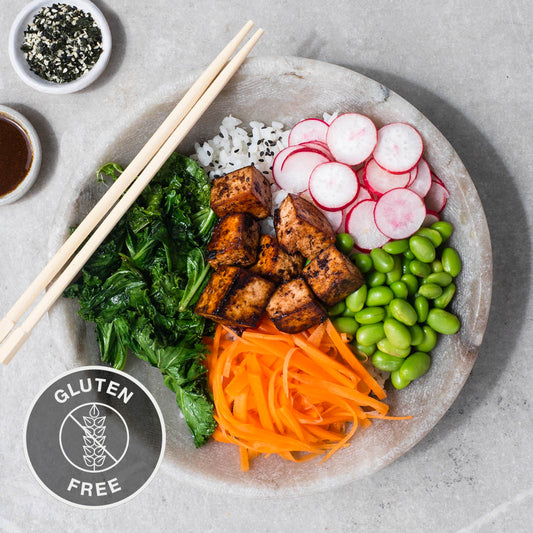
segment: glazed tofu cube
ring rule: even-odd
[[[281,283],[286,282],[300,274],[304,264],[304,258],[298,253],[291,255],[282,250],[276,238],[271,235],[262,235],[260,239],[258,261],[248,269],[252,272],[277,283]]]
[[[259,219],[263,219],[271,214],[272,202],[270,183],[262,173],[253,166],[248,166],[221,177],[215,180],[212,185],[211,194],[211,207],[216,214],[220,217],[233,213],[248,213]]]
[[[331,245],[316,256],[302,271],[302,275],[316,296],[328,306],[333,306],[364,284],[364,279],[358,268],[353,264],[351,260],[338,250],[335,245]]]
[[[214,272],[200,297],[195,309],[197,314],[229,326],[235,328],[255,327],[258,323],[275,288],[275,284],[249,272],[245,269],[233,266],[223,266]]]
[[[268,315],[279,330],[288,333],[297,333],[305,330],[326,320],[327,315],[323,307],[314,296],[309,288],[303,279],[297,278],[281,285],[276,289],[269,302],[266,310]]]
[[[249,266],[256,262],[258,253],[260,230],[258,222],[251,215],[244,213],[225,215],[218,221],[213,231],[211,240],[207,246],[207,259],[211,266],[215,269],[222,265]]]
[[[277,237],[282,248],[291,255],[299,251],[304,257],[311,259],[335,241],[335,234],[330,224],[322,212],[310,202],[294,194],[289,194],[275,212],[274,217],[274,224]]]

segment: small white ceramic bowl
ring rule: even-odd
[[[0,206],[14,202],[19,199],[31,188],[37,177],[40,169],[42,154],[41,145],[36,131],[30,122],[20,113],[8,107],[0,105],[0,115],[6,116],[21,127],[29,138],[33,155],[32,163],[26,176],[16,188],[12,192],[0,197]]]
[[[84,89],[97,79],[105,69],[109,60],[112,44],[111,34],[108,23],[100,9],[89,0],[63,0],[66,4],[76,7],[91,15],[102,32],[102,46],[103,50],[96,64],[87,72],[75,80],[64,83],[56,83],[45,80],[30,70],[29,66],[21,49],[24,39],[24,32],[35,16],[43,7],[53,5],[54,0],[45,1],[41,0],[35,0],[25,5],[12,24],[9,37],[9,54],[12,65],[19,76],[27,85],[41,92],[52,94],[63,94],[72,93]]]

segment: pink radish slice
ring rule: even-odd
[[[291,193],[298,193],[307,190],[310,176],[315,167],[323,163],[328,163],[329,159],[316,151],[303,150],[297,150],[287,156],[281,166],[281,170],[275,174],[275,180],[279,187]]]
[[[422,199],[414,192],[407,189],[400,188],[389,191],[382,195],[376,203],[374,214],[376,225],[381,232],[392,239],[402,239],[410,236],[418,230],[425,219],[426,213],[426,208]]]
[[[288,138],[288,142],[289,146],[300,144],[309,141],[320,141],[325,142],[329,126],[327,123],[322,120],[314,118],[310,118],[301,121],[292,128]]]
[[[321,142],[315,141],[311,141],[307,142],[301,143],[298,146],[312,150],[320,152],[331,160],[334,160],[333,156],[329,150],[326,144]]]
[[[430,210],[427,210],[426,216],[423,223],[422,222],[422,226],[429,226],[434,223],[440,220],[439,214],[435,212]]]
[[[359,190],[359,183],[356,175],[353,169],[343,163],[335,162],[328,162],[317,166],[310,175],[309,182],[309,191],[316,204],[322,209],[329,211],[334,211],[341,210],[353,202],[357,195]]]
[[[364,200],[353,207],[346,217],[345,231],[353,237],[356,247],[362,250],[369,250],[380,247],[388,242],[389,238],[382,233],[375,224],[374,213],[376,202],[372,200]]]
[[[292,153],[299,149],[298,145],[294,147],[290,146],[280,151],[275,157],[273,162],[272,171],[272,175],[275,182],[277,183],[276,178],[277,174],[281,173],[281,168],[286,158]]]
[[[446,188],[442,185],[436,181],[433,181],[429,190],[427,194],[424,199],[427,209],[439,213],[443,210],[446,204],[449,194]]]
[[[377,131],[375,126],[371,119],[363,115],[355,113],[342,114],[334,120],[329,127],[327,138],[327,143],[330,150],[336,160],[352,166],[360,164],[370,156],[376,145],[377,139]]]
[[[411,190],[416,193],[422,198],[426,196],[430,188],[432,183],[431,172],[429,166],[425,160],[421,158],[417,166],[418,171],[416,178],[408,187]]]
[[[409,187],[415,180],[417,176],[418,172],[418,165],[416,165],[412,170],[411,168],[409,181],[406,187]]]
[[[396,174],[390,173],[379,166],[374,159],[370,159],[365,168],[364,178],[366,186],[371,193],[378,195],[380,195],[392,189],[406,187],[410,179],[410,173]]]
[[[409,125],[404,123],[391,123],[379,129],[377,135],[377,143],[373,153],[373,157],[379,165],[386,170],[393,173],[403,173],[411,170],[418,163],[423,151],[423,141],[416,129]]]
[[[343,211],[340,210],[336,211],[331,211],[321,210],[328,220],[334,232],[338,232],[341,229],[343,220]]]
[[[432,181],[435,181],[441,185],[446,188],[443,181],[435,174],[432,172],[431,171]]]

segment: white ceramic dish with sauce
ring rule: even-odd
[[[256,120],[267,123],[277,120],[289,127],[305,117],[321,117],[323,112],[361,112],[372,118],[378,126],[395,121],[405,121],[415,126],[422,136],[426,147],[424,156],[452,193],[442,216],[456,227],[450,243],[460,252],[464,268],[457,282],[458,288],[452,307],[463,323],[459,333],[453,336],[443,335],[433,353],[433,365],[428,373],[405,389],[398,391],[387,385],[387,399],[393,415],[414,415],[410,421],[375,421],[370,428],[357,432],[349,447],[339,451],[323,465],[316,460],[301,464],[290,463],[277,457],[255,459],[249,472],[240,472],[238,453],[235,446],[212,442],[196,450],[184,421],[180,416],[173,394],[164,387],[159,371],[131,356],[125,369],[144,383],[153,393],[161,407],[167,425],[167,451],[161,469],[175,477],[177,483],[188,481],[208,490],[257,496],[298,496],[311,492],[331,489],[367,476],[388,465],[408,451],[435,426],[457,397],[474,364],[487,323],[492,287],[492,261],[490,239],[483,209],[475,187],[459,157],[445,137],[412,105],[379,83],[346,68],[307,59],[286,57],[256,57],[248,60],[191,132],[180,148],[181,153],[191,153],[194,142],[213,138],[223,118],[230,113],[244,121]],[[69,226],[80,221],[106,189],[94,179],[94,170],[109,160],[127,164],[193,81],[192,77],[179,86],[165,86],[149,100],[132,106],[122,123],[102,138],[102,143],[91,153],[83,152],[85,180],[72,184],[59,203],[49,250],[54,252],[68,235]],[[62,353],[67,368],[100,362],[93,325],[84,323],[77,315],[77,302],[63,299],[50,313],[57,353]],[[80,146],[90,146],[81,138]]]
[[[9,36],[9,56],[13,67],[21,79],[29,86],[43,93],[56,94],[65,94],[77,92],[87,87],[97,79],[106,68],[111,54],[112,42],[111,32],[108,23],[100,9],[89,0],[65,0],[61,2],[35,0],[25,5],[19,13],[12,24]],[[24,32],[43,7],[50,6],[55,3],[63,3],[76,7],[92,16],[102,33],[102,46],[103,50],[98,60],[91,69],[75,80],[63,83],[57,83],[46,80],[31,71],[21,48],[24,40]]]

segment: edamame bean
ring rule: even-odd
[[[399,298],[395,298],[390,302],[390,306],[391,312],[393,317],[400,322],[408,326],[414,325],[417,321],[417,315],[416,311],[410,303],[405,300]]]
[[[405,282],[403,281],[398,280],[390,284],[390,287],[393,292],[395,297],[398,298],[406,299],[408,296],[408,288]]]
[[[400,371],[393,371],[390,376],[391,382],[396,389],[400,390],[404,388],[408,385],[410,384],[410,380],[406,380],[400,377],[399,372]]]
[[[433,272],[426,278],[425,278],[423,283],[433,283],[438,285],[443,288],[448,286],[452,281],[451,275],[446,272]]]
[[[367,284],[371,287],[375,287],[379,286],[384,285],[386,280],[386,276],[384,273],[377,271],[373,271],[368,274],[367,280]]]
[[[385,337],[383,323],[379,323],[363,325],[357,330],[356,335],[356,339],[357,343],[367,346],[374,345],[380,340]]]
[[[416,346],[418,351],[429,352],[435,347],[437,340],[437,333],[428,325],[426,324],[422,326],[424,337],[423,341]]]
[[[422,342],[424,338],[424,334],[423,332],[422,327],[417,324],[413,324],[415,325],[409,326],[409,330],[411,334],[411,345],[416,346]]]
[[[410,272],[410,266],[411,260],[405,257],[402,260],[402,273],[403,275],[411,273]]]
[[[339,251],[345,254],[349,254],[353,248],[354,244],[354,241],[351,235],[347,233],[340,233],[336,235],[336,246]]]
[[[411,344],[411,336],[409,331],[407,327],[403,324],[397,320],[393,318],[387,318],[383,324],[383,329],[386,337],[391,343],[399,348],[407,349]]]
[[[411,250],[410,249],[405,252],[404,253],[404,257],[407,259],[411,260],[415,259],[415,256]]]
[[[449,222],[443,221],[437,221],[430,226],[430,228],[437,230],[441,235],[443,239],[444,242],[446,240],[452,235],[453,231],[453,227]]]
[[[432,241],[425,237],[416,234],[409,238],[409,246],[415,257],[415,258],[424,263],[430,263],[435,260],[436,254],[435,246],[433,245]]]
[[[436,248],[442,244],[443,239],[440,233],[436,229],[425,227],[421,227],[414,235],[419,235],[424,237],[430,240],[435,248]]]
[[[377,349],[387,354],[401,358],[407,357],[411,352],[411,347],[405,348],[399,348],[392,344],[386,337],[377,342]]]
[[[344,301],[341,301],[336,304],[328,309],[328,314],[330,317],[334,317],[340,315],[345,311],[346,307]]]
[[[400,256],[393,256],[394,264],[393,269],[386,274],[386,283],[389,285],[401,279],[402,274],[402,262]]]
[[[366,358],[371,357],[376,350],[376,344],[373,344],[366,346],[356,342],[355,347],[356,351],[366,356]]]
[[[410,272],[415,276],[424,278],[428,276],[431,272],[431,267],[425,263],[415,259],[410,262],[409,267]]]
[[[434,283],[425,283],[420,286],[418,290],[418,294],[428,299],[434,299],[438,297],[442,294],[442,287]]]
[[[366,303],[367,306],[384,306],[388,304],[394,297],[394,293],[389,287],[385,286],[377,286],[369,288]]]
[[[354,253],[349,256],[352,261],[358,268],[363,274],[369,272],[372,268],[373,265],[372,260],[369,255],[364,254],[360,253]]]
[[[366,301],[368,288],[366,284],[365,284],[351,294],[346,297],[345,302],[346,307],[353,312],[358,312],[363,308]]]
[[[428,299],[420,295],[415,298],[414,303],[414,307],[416,311],[418,318],[418,323],[422,323],[426,322],[429,310],[429,304]]]
[[[433,273],[442,272],[443,270],[442,263],[438,258],[431,263],[431,269]]]
[[[427,321],[428,325],[433,328],[436,332],[444,334],[454,334],[460,329],[460,323],[458,318],[453,314],[443,309],[434,308],[429,311]]]
[[[376,248],[371,250],[370,254],[373,264],[374,268],[379,272],[385,273],[389,272],[393,269],[394,265],[394,261],[392,256],[380,248]]]
[[[398,371],[402,365],[403,359],[394,356],[377,350],[372,357],[372,362],[375,367],[381,370],[390,372],[394,371]]]
[[[447,247],[442,252],[441,259],[444,271],[448,273],[453,277],[456,277],[460,273],[462,266],[461,260],[459,255],[454,248]]]
[[[388,253],[394,255],[401,254],[405,252],[409,249],[408,240],[406,239],[401,239],[397,240],[390,241],[381,248]]]
[[[359,325],[353,318],[349,317],[338,317],[333,320],[333,324],[338,331],[354,336],[359,327]]]
[[[431,358],[426,352],[415,352],[403,361],[399,373],[400,379],[412,381],[422,376],[429,370],[431,363]]]
[[[417,292],[418,288],[418,281],[416,277],[412,274],[408,273],[403,275],[402,274],[401,281],[404,282],[408,289],[408,294],[409,296],[413,296]]]
[[[452,283],[444,289],[442,295],[434,300],[434,306],[442,309],[446,308],[452,299],[456,291],[456,287],[454,283]]]
[[[355,314],[355,320],[360,324],[372,324],[383,321],[386,315],[385,309],[382,307],[366,307],[361,310]]]
[[[345,309],[343,312],[340,316],[345,317],[352,317],[352,319],[355,315],[355,312],[350,310],[347,305]],[[345,303],[346,305],[346,301],[345,299]]]

